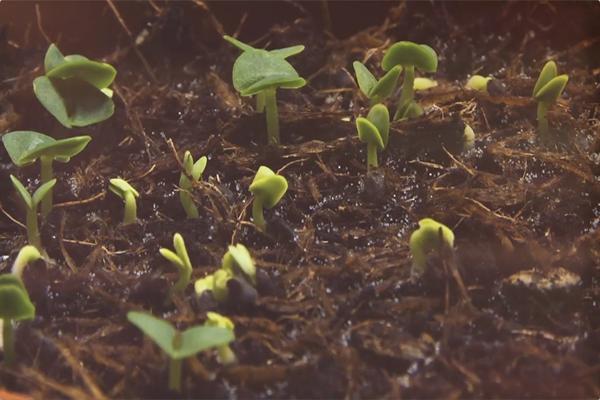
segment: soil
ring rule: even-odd
[[[102,57],[117,68],[115,116],[100,124],[68,132],[34,98],[31,81],[40,75],[46,44],[8,38],[6,28],[1,42],[0,131],[35,130],[59,137],[86,133],[94,138],[86,150],[66,165],[56,165],[55,207],[40,229],[51,262],[38,262],[27,269],[23,278],[38,311],[35,320],[17,326],[17,368],[0,367],[0,388],[34,398],[422,398],[598,398],[600,392],[600,8],[597,2],[331,3],[329,22],[319,3],[194,3],[114,3],[124,23],[102,35],[103,44],[87,48],[80,39],[43,32],[43,22],[29,27],[51,37],[66,52]],[[393,124],[389,146],[380,156],[381,169],[366,173],[366,146],[357,139],[353,118],[367,113],[369,104],[354,84],[351,62],[361,60],[377,72],[385,50],[398,39],[430,44],[439,54],[438,86],[416,96],[427,112],[423,117]],[[255,115],[252,102],[237,95],[231,84],[231,69],[239,51],[220,39],[225,32],[259,47],[276,48],[303,43],[307,50],[289,60],[310,83],[300,90],[278,91],[282,145],[278,148],[266,146],[264,115]],[[237,366],[221,367],[211,351],[185,362],[182,394],[168,392],[165,356],[124,318],[129,310],[147,310],[183,328],[204,322],[206,311],[217,310],[235,321]],[[177,274],[158,254],[159,247],[170,246],[175,231],[185,237],[196,279],[216,270],[228,244],[243,243],[251,250],[261,274],[256,300],[237,292],[227,305],[218,305],[209,297],[196,298],[192,288],[169,304],[164,299]],[[0,270],[6,272],[26,239],[24,230],[11,219],[24,219],[7,175],[16,174],[32,189],[38,186],[38,166],[15,169],[3,148],[0,152]],[[431,217],[451,227],[456,234],[455,254],[439,255],[422,278],[411,278],[408,237],[423,217]],[[553,140],[541,142],[535,132],[535,106],[530,94],[542,64],[549,58],[557,61],[559,72],[570,74],[566,91],[550,114]],[[279,205],[267,212],[268,232],[260,234],[251,223],[249,185],[258,166],[267,165],[287,177],[290,188]],[[203,181],[194,190],[201,218],[186,220],[176,192],[183,151],[209,158]],[[122,201],[107,191],[108,178],[123,177],[140,191],[138,224],[121,227]],[[475,72],[497,78],[489,95],[464,90],[466,79]],[[461,137],[465,122],[476,132],[476,147],[462,152]],[[101,3],[103,20],[117,21],[109,3]],[[57,3],[66,14],[73,7]]]

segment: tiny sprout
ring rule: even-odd
[[[290,89],[298,89],[305,85],[306,81],[298,75],[297,71],[284,58],[297,54],[304,50],[304,46],[300,45],[282,49],[268,51],[261,49],[256,49],[235,39],[228,36],[223,37],[244,52],[237,58],[233,66],[232,77],[234,88],[243,96],[257,95],[257,109],[260,113],[264,107],[266,114],[268,144],[279,144],[280,140],[279,131],[279,123],[276,96],[277,88]]]
[[[2,138],[3,143],[11,159],[16,166],[21,167],[31,164],[39,159],[41,168],[41,182],[45,183],[49,181],[53,178],[53,161],[65,163],[69,162],[71,158],[83,151],[92,138],[89,136],[80,136],[59,140],[53,138],[44,134],[33,131],[15,131],[5,134]],[[41,209],[42,216],[46,216],[51,210],[53,201],[51,190],[42,202]]]
[[[229,330],[233,332],[235,327],[231,319],[214,312],[207,312],[207,321],[205,322],[205,326],[212,326],[224,328]],[[235,363],[237,360],[236,356],[228,344],[217,346],[219,361],[224,365],[229,365]]]
[[[159,251],[162,256],[173,264],[179,270],[179,278],[171,290],[172,293],[182,293],[189,283],[192,271],[192,266],[183,238],[179,233],[175,233],[173,237],[173,247],[175,252],[165,248],[160,248]]]
[[[127,314],[128,320],[142,331],[149,337],[167,354],[170,359],[169,370],[169,389],[179,392],[181,391],[182,360],[186,358],[191,357],[200,352],[208,349],[221,346],[226,345],[235,339],[233,330],[217,326],[194,326],[182,331],[175,329],[172,324],[167,321],[155,317],[149,314],[132,311]]]
[[[404,78],[401,95],[398,103],[398,107],[394,116],[394,120],[412,118],[421,115],[423,112],[422,108],[414,101],[414,91],[415,67],[425,72],[437,72],[438,59],[436,52],[429,46],[406,41],[402,41],[396,43],[389,48],[382,61],[382,68],[387,72],[398,65],[402,66],[404,70]]]
[[[139,197],[139,193],[129,183],[122,179],[118,178],[110,179],[109,190],[123,199],[125,206],[123,221],[123,225],[128,225],[134,223],[137,218],[137,205],[135,199]]]
[[[414,90],[417,91],[422,91],[430,89],[438,86],[438,82],[434,80],[427,78],[420,77],[416,77],[414,80]]]
[[[40,259],[42,257],[38,249],[31,245],[27,245],[22,247],[17,256],[12,266],[11,273],[20,278],[22,277],[23,272],[25,268],[28,264]]]
[[[55,44],[51,44],[46,53],[44,61],[45,75],[37,78],[33,81],[34,93],[42,105],[63,125],[68,128],[86,126],[100,122],[109,118],[114,112],[114,104],[112,100],[112,90],[108,88],[115,79],[116,71],[111,65],[90,60],[80,55],[72,55],[64,56]]]
[[[378,167],[378,158],[377,151],[385,149],[388,143],[389,133],[389,113],[387,107],[382,104],[377,104],[371,108],[366,118],[361,117],[357,118],[356,123],[359,138],[363,143],[367,143],[367,168]]]
[[[271,209],[279,202],[288,189],[288,185],[287,181],[283,176],[276,174],[269,168],[265,166],[260,166],[249,188],[250,192],[254,194],[253,206],[252,211],[254,223],[260,231],[265,231],[266,225],[263,212],[263,208]]]
[[[474,147],[475,141],[475,134],[472,128],[467,124],[465,124],[465,126],[463,136],[463,146],[464,150],[468,150]]]
[[[51,191],[56,183],[56,179],[53,179],[43,184],[36,190],[32,197],[29,193],[18,179],[12,175],[10,175],[12,183],[23,203],[26,210],[26,224],[28,240],[29,244],[35,247],[40,251],[42,250],[41,239],[39,231],[37,212],[38,206]]]
[[[197,296],[201,296],[205,292],[212,292],[214,298],[217,302],[222,303],[228,299],[229,291],[226,283],[233,277],[229,272],[223,269],[219,269],[212,274],[197,280],[194,285],[194,289]]]
[[[490,77],[486,77],[479,75],[474,75],[470,77],[465,86],[468,89],[479,91],[486,93],[488,93],[488,83],[493,79]]]
[[[565,74],[557,76],[557,68],[554,61],[548,61],[544,66],[533,89],[533,97],[538,103],[537,111],[538,131],[541,136],[546,136],[549,132],[547,116],[547,112],[550,106],[555,103],[562,93],[568,81],[568,76]]]
[[[358,61],[354,61],[353,65],[358,85],[362,93],[370,99],[372,105],[380,102],[391,95],[395,90],[399,76],[402,70],[402,66],[396,66],[391,69],[378,81],[365,65]]]
[[[246,280],[253,285],[256,285],[256,268],[253,260],[249,252],[245,246],[241,244],[236,244],[236,245],[228,247],[228,252],[223,256],[222,263],[222,268],[232,276],[237,276],[240,272]]]
[[[2,320],[2,335],[4,351],[4,362],[8,365],[13,365],[15,358],[13,321],[33,319],[35,315],[35,307],[32,303],[26,290],[20,278],[12,274],[4,274],[0,276],[0,317]]]
[[[421,275],[427,268],[429,257],[435,252],[440,252],[444,247],[452,249],[454,244],[454,233],[446,226],[430,218],[426,218],[419,221],[419,228],[411,234],[409,242],[410,251],[413,258],[413,262],[412,271],[413,275]]]
[[[198,209],[194,203],[193,198],[190,192],[193,188],[194,182],[199,182],[206,167],[207,161],[207,156],[200,157],[195,163],[190,152],[186,151],[184,155],[183,166],[185,170],[181,172],[179,183],[180,189],[180,201],[185,211],[188,218],[193,219],[199,217]]]

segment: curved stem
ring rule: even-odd
[[[256,197],[255,197],[253,201],[252,212],[254,223],[260,231],[265,231],[266,225],[263,212],[263,206],[262,201]]]
[[[265,96],[263,92],[260,92],[256,94],[256,112],[260,113],[264,112],[265,106]]]
[[[538,130],[538,134],[542,137],[547,137],[549,131],[549,127],[547,118],[548,104],[543,102],[538,102],[537,111]]]
[[[225,365],[229,365],[235,363],[237,359],[235,354],[232,350],[229,345],[222,345],[224,346],[219,346],[217,349],[218,357],[221,364]]]
[[[394,120],[396,120],[404,117],[404,114],[407,108],[414,99],[414,66],[404,66],[404,77],[401,94],[395,115],[394,116]]]
[[[13,322],[9,319],[5,318],[3,321],[3,330],[2,328],[3,341],[4,361],[6,365],[10,365],[14,364],[15,356],[14,341]]]
[[[370,170],[372,166],[373,167],[378,167],[378,162],[377,147],[375,144],[369,143],[367,145],[367,169]]]
[[[178,359],[177,360],[171,358],[169,364],[169,379],[168,386],[169,384],[169,389],[177,392],[181,392],[182,368],[182,360]]]
[[[41,171],[41,185],[49,181],[53,178],[53,165],[52,167],[53,159],[50,157],[45,157],[40,157]],[[52,208],[53,204],[53,187],[42,200],[41,205],[41,213],[42,217],[46,217],[50,212]]]
[[[26,210],[26,223],[28,240],[29,244],[30,244],[38,249],[38,251],[42,252],[41,239],[39,231],[38,223],[37,210],[28,208]]]
[[[131,224],[135,222],[137,218],[137,206],[134,194],[128,190],[124,195],[125,206],[123,224],[126,225]]]
[[[280,144],[279,125],[278,112],[276,98],[276,88],[266,89],[264,92],[266,115],[268,142],[270,144]]]

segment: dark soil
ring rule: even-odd
[[[73,38],[47,33],[67,53],[82,53],[105,58],[118,68],[115,115],[106,122],[74,132],[62,128],[35,100],[30,82],[39,75],[46,44],[4,38],[0,43],[0,132],[30,128],[61,138],[81,132],[95,137],[88,148],[68,165],[57,165],[56,207],[42,226],[44,244],[52,262],[32,265],[23,277],[38,311],[34,321],[19,324],[17,336],[18,368],[0,367],[0,388],[38,398],[168,398],[165,356],[124,318],[129,310],[147,310],[183,328],[203,321],[209,309],[231,316],[236,325],[237,366],[223,368],[210,351],[186,362],[183,397],[192,398],[516,398],[597,398],[600,394],[600,10],[598,2],[538,3],[531,2],[437,3],[330,3],[333,34],[322,17],[321,3],[115,3],[133,36],[146,32],[136,52],[122,26],[103,32],[102,40],[113,45],[106,53]],[[351,62],[361,60],[377,71],[386,47],[400,39],[430,44],[439,53],[438,87],[416,95],[427,111],[422,118],[393,124],[389,148],[381,155],[381,169],[366,174],[366,148],[357,138],[353,119],[368,112],[368,103],[353,83]],[[266,148],[265,121],[231,86],[231,67],[239,52],[219,37],[238,31],[241,39],[268,49],[303,43],[307,50],[290,60],[310,83],[300,91],[279,91],[282,147]],[[197,279],[216,269],[229,243],[244,243],[250,250],[263,274],[255,303],[241,296],[223,307],[190,291],[167,306],[164,297],[177,274],[157,253],[160,246],[169,246],[175,231],[185,236]],[[0,269],[8,272],[19,248],[26,244],[25,231],[10,219],[24,219],[7,176],[12,173],[37,188],[38,166],[16,170],[3,148],[0,152]],[[456,258],[441,257],[421,279],[411,279],[408,238],[419,218],[432,217],[450,226],[456,234]],[[571,76],[564,95],[549,116],[555,134],[551,142],[540,142],[535,131],[535,105],[529,96],[540,69],[546,59],[556,59],[560,73]],[[290,189],[278,206],[268,213],[268,234],[259,233],[250,222],[248,187],[259,165],[267,165],[287,177]],[[201,218],[187,221],[178,200],[179,160],[186,149],[209,158],[203,181],[194,191]],[[121,227],[122,201],[106,191],[108,179],[120,175],[140,190],[138,224]],[[491,95],[479,95],[462,88],[472,73],[491,74],[497,79]],[[460,139],[465,121],[477,132],[476,148],[462,153]],[[106,2],[99,16],[114,25],[116,18]],[[65,13],[77,11],[57,3]]]

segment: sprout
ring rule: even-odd
[[[549,132],[547,116],[547,112],[550,106],[555,103],[563,91],[568,81],[568,76],[565,74],[557,76],[557,68],[554,61],[548,61],[544,66],[533,89],[533,97],[538,103],[537,111],[538,131],[541,136],[546,136]]]
[[[125,206],[123,221],[123,225],[128,225],[134,223],[137,218],[137,205],[135,199],[139,197],[139,193],[129,183],[122,179],[118,178],[110,179],[109,190],[123,199]]]
[[[149,337],[167,354],[170,359],[169,370],[169,389],[179,392],[181,391],[181,380],[182,360],[205,350],[216,347],[226,345],[235,339],[233,330],[217,326],[194,326],[183,331],[178,331],[167,321],[155,317],[149,314],[132,311],[127,314],[128,320],[142,331]]]
[[[429,257],[436,252],[439,254],[444,247],[452,249],[454,244],[454,233],[446,226],[430,218],[426,218],[419,221],[419,229],[413,232],[410,238],[409,243],[410,251],[413,258],[413,262],[412,271],[413,275],[421,275],[427,268]]]
[[[207,321],[205,322],[205,326],[212,326],[224,328],[234,332],[235,327],[232,321],[228,318],[217,313],[213,312],[207,312]],[[236,356],[228,344],[217,346],[218,356],[220,362],[225,365],[229,365],[235,363],[237,360]]]
[[[484,77],[480,75],[474,75],[469,78],[469,79],[465,86],[468,89],[479,91],[486,93],[488,93],[488,83],[493,79],[490,77]]]
[[[401,41],[396,43],[389,48],[382,61],[382,69],[388,71],[400,64],[404,69],[404,78],[401,95],[398,103],[398,107],[394,116],[394,120],[401,119],[406,119],[416,117],[422,114],[423,110],[414,100],[414,73],[415,67],[425,72],[436,72],[438,62],[437,55],[433,49],[426,45],[405,41]]]
[[[173,245],[175,252],[165,248],[160,248],[159,251],[162,256],[173,264],[179,270],[179,279],[171,289],[170,293],[182,293],[189,283],[192,271],[192,265],[185,246],[183,238],[179,233],[175,233],[173,237]]]
[[[222,303],[227,302],[229,291],[226,283],[233,277],[229,272],[223,269],[219,269],[212,274],[200,279],[196,280],[194,287],[197,296],[201,296],[206,291],[212,292],[214,298],[217,302]]]
[[[389,113],[387,107],[382,104],[376,104],[369,112],[366,118],[361,117],[357,118],[356,123],[359,138],[362,142],[367,143],[367,169],[374,167],[378,167],[378,159],[377,150],[384,150],[388,143],[389,133]]]
[[[430,89],[438,86],[438,82],[434,80],[427,78],[420,77],[416,77],[414,80],[414,84],[413,86],[415,91],[422,91]]]
[[[281,199],[286,192],[288,187],[287,181],[283,176],[276,174],[269,168],[265,166],[260,166],[249,188],[254,195],[253,206],[252,211],[254,223],[260,231],[265,231],[266,225],[263,213],[263,207],[270,209],[274,207]]]
[[[12,274],[4,274],[0,276],[0,317],[2,320],[2,335],[4,351],[4,361],[8,366],[14,363],[15,356],[13,327],[13,321],[33,319],[35,315],[35,306],[32,304],[28,294],[20,278]]]
[[[38,249],[31,245],[27,245],[22,247],[17,256],[13,264],[12,268],[11,273],[20,278],[22,277],[23,272],[25,268],[28,264],[40,259],[42,257]]]
[[[64,56],[55,44],[51,44],[46,53],[44,61],[45,75],[36,78],[33,82],[34,93],[42,105],[63,125],[68,128],[86,126],[108,119],[114,112],[114,104],[112,100],[112,90],[108,88],[115,79],[116,71],[110,64],[92,61],[81,55],[72,55]]]
[[[475,134],[472,128],[467,124],[465,124],[465,126],[463,136],[463,146],[464,150],[468,150],[474,147],[475,141]]]
[[[378,81],[366,66],[358,61],[354,61],[353,65],[358,85],[363,94],[369,98],[372,105],[382,101],[393,93],[396,88],[398,78],[402,70],[402,66],[396,66],[391,69]]]
[[[53,161],[65,163],[69,162],[71,158],[83,151],[92,138],[89,136],[80,136],[59,140],[53,138],[44,134],[33,131],[16,131],[5,134],[2,138],[3,143],[13,163],[19,167],[22,167],[33,163],[39,159],[41,168],[41,183],[48,183],[53,177]],[[52,191],[50,191],[42,202],[41,209],[42,216],[46,216],[51,210],[53,202],[52,195]]]
[[[195,162],[190,152],[186,151],[184,155],[184,159],[183,163],[184,171],[181,172],[179,183],[180,189],[180,201],[185,211],[188,218],[198,218],[199,216],[198,209],[194,203],[193,198],[190,192],[192,190],[194,182],[199,182],[206,167],[207,161],[207,157],[203,156]]]
[[[12,175],[10,175],[11,180],[25,207],[26,211],[26,224],[28,240],[29,244],[35,247],[40,251],[42,251],[41,241],[38,224],[37,212],[38,206],[51,191],[56,183],[56,179],[53,179],[43,184],[36,190],[32,197],[29,193],[18,179]]]
[[[225,39],[243,51],[234,63],[232,75],[233,84],[236,90],[243,96],[257,95],[257,111],[262,112],[263,107],[266,111],[268,143],[275,144],[280,143],[278,112],[276,98],[276,92],[277,88],[290,89],[296,89],[304,86],[307,82],[298,75],[297,71],[284,58],[297,54],[304,50],[304,46],[300,45],[282,49],[268,51],[254,48],[228,36],[224,36]]]

